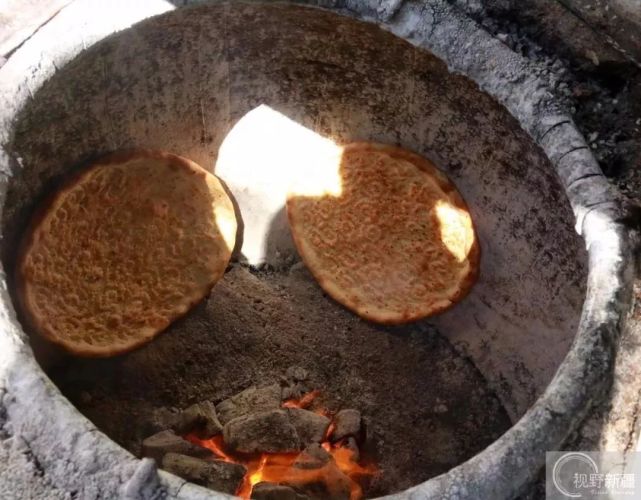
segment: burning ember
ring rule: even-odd
[[[330,422],[320,443],[311,443],[301,452],[273,452],[245,453],[229,450],[223,433],[208,439],[203,439],[193,432],[186,435],[185,439],[191,443],[206,448],[212,452],[216,459],[242,465],[247,469],[242,482],[235,494],[244,499],[250,499],[255,487],[269,487],[268,483],[272,485],[284,485],[303,492],[311,492],[313,496],[325,498],[348,498],[352,500],[358,500],[363,497],[362,480],[379,472],[374,464],[361,464],[355,435],[344,436],[336,432],[339,426],[351,426],[355,434],[360,432],[360,421],[356,429],[352,418],[351,423],[349,412],[358,413],[353,410],[346,410],[342,417],[338,414]],[[288,399],[281,404],[282,409],[308,409],[321,393],[316,390],[297,398]],[[330,413],[324,409],[318,409],[313,412],[326,419]],[[341,418],[348,421],[341,425]]]
[[[293,366],[279,383],[259,388],[251,387],[215,405],[210,401],[198,403],[157,422],[157,428],[165,429],[145,439],[142,444],[142,454],[156,460],[160,467],[185,479],[215,490],[249,499],[262,500],[278,498],[354,500],[362,499],[365,480],[378,473],[377,467],[363,460],[359,450],[366,438],[359,411],[351,409],[343,409],[334,414],[318,405],[320,392],[306,387],[307,371]]]

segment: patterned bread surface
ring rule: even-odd
[[[309,196],[294,183],[288,195],[287,210],[290,225],[296,246],[303,260],[323,289],[333,298],[365,319],[384,324],[399,324],[416,320],[441,312],[461,300],[469,291],[477,277],[479,265],[479,248],[468,208],[452,182],[427,159],[397,147],[371,143],[354,143],[343,147],[338,165],[326,165],[328,176],[338,167],[340,190],[317,196]]]
[[[17,283],[22,309],[32,327],[45,337],[79,356],[111,356],[129,351],[148,342],[207,295],[213,286],[223,275],[230,258],[236,234],[236,221],[232,203],[216,177],[188,159],[158,151],[138,151],[107,156],[71,178],[38,209],[22,243],[18,263]]]

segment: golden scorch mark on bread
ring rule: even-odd
[[[190,160],[164,152],[138,151],[131,153],[116,153],[98,161],[88,169],[73,177],[38,210],[24,239],[19,257],[17,282],[21,305],[29,323],[41,334],[74,354],[88,356],[111,356],[131,350],[149,341],[208,294],[212,287],[223,275],[230,258],[236,234],[236,221],[233,206],[218,179]]]
[[[386,324],[399,324],[426,317],[444,310],[462,299],[470,289],[477,277],[479,262],[479,250],[469,212],[462,198],[452,183],[426,159],[397,147],[366,143],[354,143],[344,147],[337,165],[325,165],[330,179],[338,170],[341,184],[339,192],[315,196],[306,195],[304,179],[292,186],[287,201],[287,211],[294,240],[302,258],[323,289],[333,298],[365,319]]]

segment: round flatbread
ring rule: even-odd
[[[236,235],[236,220],[232,203],[218,179],[190,160],[171,154],[153,151],[138,151],[130,153],[117,153],[101,159],[71,179],[38,210],[26,234],[18,256],[17,283],[22,308],[32,327],[45,337],[79,356],[111,356],[129,351],[148,342],[207,295],[213,286],[223,275],[230,258]]]
[[[399,324],[423,318],[445,310],[463,298],[476,280],[479,263],[479,248],[467,206],[453,184],[431,162],[415,154],[396,147],[367,143],[354,143],[344,147],[333,164],[324,165],[331,179],[337,170],[341,187],[328,195],[310,196],[294,182],[287,199],[287,212],[294,240],[301,257],[321,286],[330,296],[365,319],[384,324]]]

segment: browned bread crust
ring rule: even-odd
[[[139,150],[111,154],[98,160],[81,172],[72,176],[38,208],[22,239],[16,266],[16,284],[21,309],[31,327],[46,338],[76,355],[102,357],[125,353],[148,342],[205,297],[223,275],[230,258],[236,234],[236,221],[232,204],[218,179],[195,163],[183,157],[159,151]]]
[[[451,181],[428,160],[414,153],[392,146],[370,143],[354,143],[343,147],[339,169],[341,188],[339,195],[306,196],[296,192],[295,185],[287,197],[287,212],[295,243],[303,260],[321,286],[331,297],[365,319],[384,324],[401,324],[439,313],[463,299],[476,281],[479,270],[480,251],[467,206]]]

